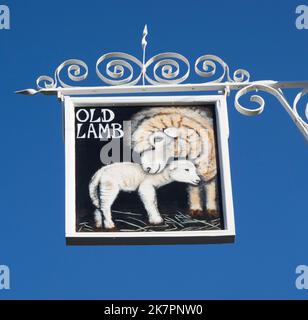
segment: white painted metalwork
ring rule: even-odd
[[[39,93],[47,95],[67,96],[80,95],[95,95],[137,93],[172,92],[186,92],[190,91],[201,92],[223,92],[228,95],[231,90],[237,91],[235,98],[235,108],[244,115],[253,116],[263,113],[265,102],[258,92],[266,92],[277,98],[308,142],[308,102],[302,116],[298,112],[299,101],[308,93],[308,81],[285,82],[265,80],[251,82],[249,72],[243,69],[236,69],[231,77],[229,66],[225,61],[214,55],[203,55],[196,59],[194,65],[194,73],[202,78],[202,82],[194,84],[182,84],[191,75],[191,67],[188,59],[179,53],[169,52],[158,54],[146,60],[146,54],[148,29],[146,25],[143,31],[141,44],[143,53],[142,61],[130,54],[119,52],[111,52],[102,55],[96,62],[96,74],[104,84],[100,86],[71,86],[61,79],[61,74],[65,68],[67,72],[67,78],[73,82],[79,82],[87,80],[89,68],[84,61],[76,59],[66,60],[55,69],[54,77],[44,75],[37,78],[37,89],[27,89],[15,92],[28,95],[35,95]],[[242,105],[239,101],[241,97],[253,91],[257,93],[251,96],[250,101],[257,103],[258,107],[250,109]],[[293,104],[289,103],[282,89],[295,88],[300,90],[294,99]]]

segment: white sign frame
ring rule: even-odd
[[[203,243],[227,243],[234,242],[235,238],[235,229],[233,203],[228,143],[229,131],[226,96],[222,95],[207,95],[197,96],[191,95],[189,96],[137,96],[131,97],[74,97],[64,96],[63,101],[65,120],[65,138],[66,206],[66,241],[68,245],[75,244],[85,245],[96,244],[170,244]],[[74,108],[82,106],[84,107],[105,106],[138,106],[173,105],[198,105],[215,104],[218,148],[222,197],[222,201],[224,218],[224,230],[190,231],[172,231],[142,232],[76,232],[75,190],[75,117]]]

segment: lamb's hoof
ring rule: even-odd
[[[104,229],[104,231],[109,232],[117,232],[118,231],[117,227],[114,226],[113,228]]]
[[[207,213],[207,218],[211,219],[215,219],[220,217],[220,212],[217,210],[208,210]]]
[[[164,222],[163,218],[159,217],[160,218],[154,218],[153,220],[153,218],[149,220],[149,224],[151,225],[160,226],[158,225],[163,225],[164,223]]]
[[[95,227],[95,232],[114,232],[119,230],[115,227],[116,226],[109,228],[105,228],[101,226],[102,227]]]
[[[94,225],[94,229],[97,230],[103,230],[103,224],[100,222],[95,222]]]
[[[115,228],[115,225],[113,221],[111,220],[106,220],[105,219],[104,224],[105,229],[111,230]]]
[[[202,211],[204,210],[200,210],[190,209],[189,211],[189,215],[193,218],[201,218],[205,216],[204,212]]]

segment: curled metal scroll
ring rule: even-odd
[[[230,72],[229,67],[222,59],[217,56],[213,55],[203,55],[198,58],[195,62],[195,71],[199,76],[207,78],[216,76],[217,71],[217,67],[220,66],[223,71],[221,75],[212,80],[206,82],[211,83],[220,83],[224,81],[235,82],[240,82],[242,83],[249,82],[250,78],[249,72],[243,69],[238,69],[234,72],[233,77],[230,76]]]
[[[103,55],[96,61],[96,75],[106,84],[114,86],[119,85],[135,85],[141,82],[145,85],[145,80],[150,84],[154,85],[165,84],[179,84],[184,82],[190,75],[190,64],[188,59],[182,55],[177,53],[171,52],[162,53],[154,56],[145,62],[145,51],[142,62],[132,55],[120,52],[111,52]],[[224,72],[213,80],[207,81],[209,83],[221,83],[225,81],[231,82],[244,83],[248,82],[250,78],[250,74],[245,69],[237,69],[231,78],[228,65],[220,58],[214,55],[202,55],[195,62],[195,72],[200,76],[204,78],[208,78],[217,76],[217,68],[220,66]],[[38,89],[48,89],[60,87],[73,87],[61,79],[60,75],[63,69],[67,67],[67,75],[70,80],[77,82],[84,80],[88,77],[88,67],[86,63],[78,59],[70,59],[65,61],[55,69],[54,77],[44,75],[39,77],[36,82]],[[147,41],[143,40],[144,51]],[[101,71],[104,64],[104,72]]]
[[[301,99],[306,95],[308,94],[308,87],[297,94],[294,100],[293,105],[293,112],[301,119],[303,119],[299,116],[298,109],[298,104]],[[308,104],[307,102],[305,109],[305,113],[306,121],[304,121],[308,129]]]
[[[158,54],[146,61],[146,54],[148,29],[146,24],[143,30],[141,45],[143,52],[142,61],[135,57],[129,54],[121,52],[110,52],[102,55],[96,62],[96,74],[104,83],[113,86],[128,85],[128,86],[140,84],[141,81],[144,86],[146,83],[154,85],[167,84],[179,84],[184,82],[190,75],[190,64],[188,59],[179,53],[167,52]],[[87,79],[88,73],[88,66],[81,60],[75,59],[71,59],[65,61],[55,69],[54,77],[44,75],[39,77],[36,82],[38,90],[28,89],[19,91],[19,93],[34,94],[41,90],[62,87],[72,87],[61,79],[60,74],[63,69],[68,66],[67,75],[70,80],[77,82]],[[224,72],[213,80],[207,81],[218,83],[226,82],[241,83],[249,82],[250,76],[247,70],[241,69],[237,69],[231,78],[229,67],[222,59],[214,55],[201,55],[195,62],[195,72],[200,76],[204,78],[215,77],[217,72],[217,67],[220,66]]]
[[[167,53],[162,53],[154,56],[147,61],[145,65],[145,78],[149,83],[154,85],[163,84],[177,84],[181,83],[187,79],[190,73],[190,64],[187,58],[177,53],[169,52],[165,52]],[[151,78],[147,72],[152,64],[154,64],[153,69],[153,75],[154,79]],[[181,75],[181,69],[180,65],[178,61],[180,61],[184,64],[186,68],[186,72]],[[158,75],[158,70],[161,70],[161,76]]]
[[[305,113],[306,120],[298,114],[298,104],[301,99],[308,93],[308,88],[306,88],[297,94],[294,100],[292,105],[290,105],[280,88],[276,88],[265,84],[255,83],[241,89],[236,93],[235,100],[235,108],[242,114],[249,116],[254,116],[259,114],[264,111],[265,103],[264,99],[258,94],[253,95],[250,97],[250,101],[257,103],[258,107],[252,109],[243,106],[239,101],[240,98],[248,93],[253,91],[257,92],[262,91],[270,94],[277,98],[278,100],[288,113],[302,133],[307,141],[308,143],[308,104],[306,104]]]
[[[142,69],[143,65],[141,61],[133,56],[125,53],[117,52],[113,52],[102,55],[97,61],[96,64],[96,72],[98,76],[101,80],[107,84],[112,85],[133,85],[137,84],[140,80],[142,76]],[[101,73],[99,68],[102,63],[108,61],[105,66],[105,70],[107,77]],[[139,72],[134,79],[134,68],[133,63],[140,68]],[[125,74],[128,73],[128,75]]]
[[[54,78],[44,75],[39,77],[36,82],[38,89],[53,88],[57,88],[59,83],[63,87],[72,87],[61,80],[60,74],[62,70],[66,67],[68,67],[67,72],[67,76],[73,81],[78,82],[86,79],[88,75],[88,67],[84,61],[76,59],[70,59],[65,61],[55,69]],[[82,73],[82,69],[85,71]],[[40,84],[43,83],[43,85]]]

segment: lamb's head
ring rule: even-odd
[[[187,160],[175,160],[170,163],[166,170],[169,170],[170,177],[175,181],[188,183],[193,185],[197,185],[199,184],[201,180],[199,176],[197,175],[197,171],[195,166],[191,161]]]
[[[167,164],[169,159],[174,157],[175,151],[175,145],[174,140],[178,134],[178,128],[168,128],[163,131],[157,131],[153,133],[149,136],[149,143],[152,148],[143,152],[141,156],[141,164],[144,171],[153,174],[159,173],[165,168]]]

